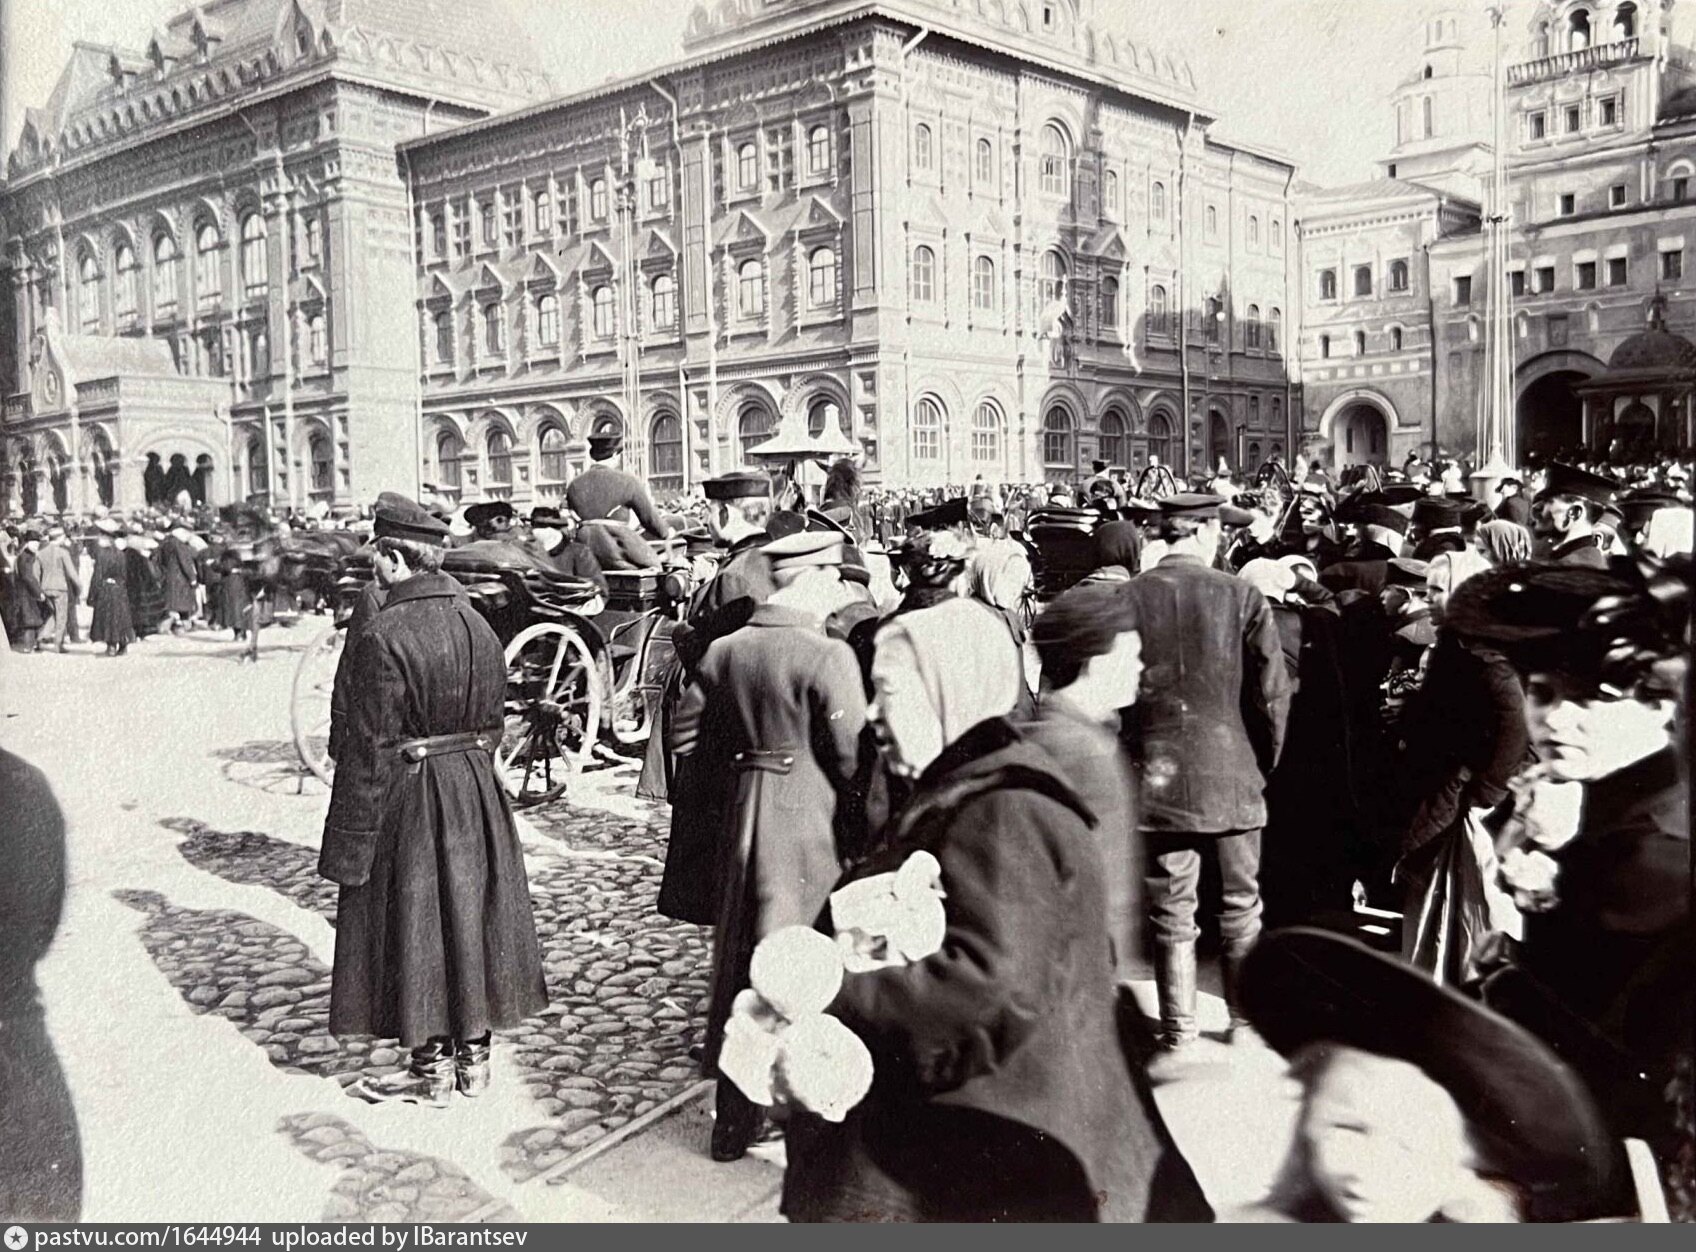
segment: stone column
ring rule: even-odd
[[[31,295],[35,269],[26,258],[20,255],[18,262],[11,270],[14,317],[16,377],[14,385],[16,393],[28,393],[32,385],[30,354],[35,329],[34,302]]]

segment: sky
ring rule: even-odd
[[[1489,33],[1484,0],[1099,0],[1098,9],[1110,27],[1189,60],[1221,135],[1274,147],[1298,161],[1302,179],[1335,185],[1374,176],[1373,162],[1387,152],[1394,135],[1388,95],[1415,68],[1428,15],[1457,9],[1482,41]],[[694,0],[504,0],[533,37],[535,46],[562,92],[653,68],[679,55],[681,31]],[[188,7],[189,0],[0,0],[0,90],[6,98],[4,141],[8,151],[15,144],[24,106],[42,104],[50,94],[74,39],[142,48],[154,26]],[[1509,31],[1523,38],[1531,0],[1510,0]]]

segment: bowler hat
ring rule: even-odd
[[[1463,509],[1459,502],[1440,496],[1426,496],[1418,499],[1413,505],[1412,524],[1428,530],[1457,528],[1461,525]]]
[[[623,434],[616,432],[602,432],[589,435],[587,442],[591,459],[596,461],[609,459],[620,451],[623,445]]]
[[[497,520],[511,520],[515,514],[513,507],[508,501],[497,500],[478,503],[467,507],[464,512],[465,522],[474,527],[482,526]]]
[[[770,496],[773,489],[770,477],[758,471],[740,470],[730,472],[701,482],[702,490],[706,499],[719,501]]]

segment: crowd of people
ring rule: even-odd
[[[397,1037],[413,1052],[403,1070],[355,1086],[363,1098],[442,1104],[488,1087],[494,1034],[541,1010],[548,999],[517,835],[493,767],[507,685],[499,641],[442,563],[454,543],[506,543],[579,578],[677,564],[694,575],[638,789],[671,805],[660,912],[714,929],[711,999],[699,1061],[718,1081],[711,1155],[730,1162],[766,1139],[784,1143],[784,1212],[794,1220],[1571,1220],[1696,1213],[1687,730],[1692,513],[1688,464],[1542,463],[1474,498],[1459,461],[1363,469],[1338,482],[1316,465],[1133,483],[1100,463],[1083,483],[876,493],[839,461],[815,501],[758,471],[729,472],[658,508],[607,440],[564,510],[485,504],[456,514],[385,494],[366,523],[376,579],[355,608],[336,692],[335,781],[319,869],[342,888],[331,1014],[335,1033]],[[163,515],[19,532],[5,554],[7,627],[15,648],[62,647],[79,597],[94,603],[96,640],[121,653],[134,634],[214,619],[239,631],[247,604],[219,558],[224,536]],[[1152,1093],[1184,1076],[1201,1034],[1198,998],[1216,960],[1230,1047],[1276,1049],[1303,1091],[1285,1169],[1251,1210],[1221,1210],[1205,1196]],[[1156,1012],[1145,1017],[1128,988],[1152,974]]]

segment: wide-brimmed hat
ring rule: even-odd
[[[1585,1083],[1541,1041],[1511,1021],[1435,982],[1427,973],[1336,933],[1295,927],[1265,935],[1246,959],[1241,976],[1242,1009],[1268,1044],[1286,1057],[1313,1043],[1341,1046],[1411,1063],[1448,1092],[1485,1149],[1490,1165],[1531,1193],[1533,1213],[1585,1211],[1608,1197],[1619,1174],[1620,1150]]]
[[[465,508],[464,515],[466,522],[473,527],[479,527],[498,520],[511,520],[515,515],[515,511],[509,502],[496,500],[477,503]]]

